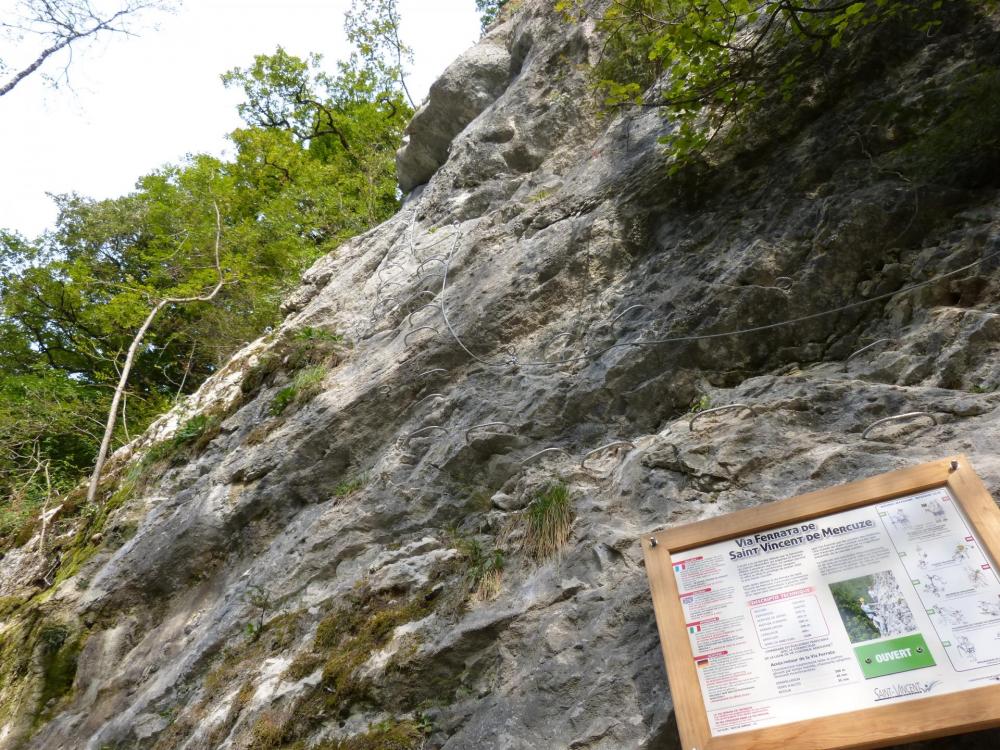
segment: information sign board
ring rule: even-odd
[[[642,540],[659,631],[684,750],[778,749],[807,750],[884,746],[1000,725],[1000,576],[995,565],[1000,552],[1000,511],[965,457],[959,456],[649,535]]]

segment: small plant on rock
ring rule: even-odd
[[[264,619],[272,604],[269,592],[263,586],[255,585],[248,588],[244,595],[245,600],[258,611],[257,619],[256,623],[252,621],[247,623],[247,633],[253,640],[257,640],[260,636],[264,627]]]
[[[272,383],[278,372],[293,373],[321,366],[326,370],[336,365],[345,342],[342,335],[320,328],[306,326],[293,332],[286,332],[278,342],[267,352],[262,355],[256,365],[248,370],[241,385],[242,392],[248,396],[257,392],[264,386]]]
[[[535,560],[543,560],[557,553],[568,542],[574,517],[568,486],[561,482],[553,482],[536,495],[525,510],[525,525],[524,548]]]
[[[712,404],[711,397],[706,393],[702,393],[690,403],[689,413],[696,413],[704,411],[710,408]]]
[[[297,373],[290,384],[278,391],[271,403],[270,412],[272,416],[277,416],[284,412],[290,405],[297,403],[304,403],[310,400],[322,390],[322,382],[327,372],[327,368],[323,365],[317,365],[306,368]]]
[[[333,496],[337,498],[341,498],[346,497],[363,488],[368,483],[368,476],[366,472],[350,478],[342,480],[334,487]]]
[[[456,531],[450,531],[450,535],[455,548],[459,550],[466,565],[465,577],[471,589],[473,601],[489,601],[497,597],[501,589],[505,563],[503,551],[497,547],[487,553],[476,539],[459,535]]]

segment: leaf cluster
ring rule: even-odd
[[[598,27],[606,36],[601,60],[595,71],[595,81],[606,106],[614,108],[638,106],[660,108],[674,127],[664,141],[678,166],[700,154],[719,136],[729,143],[744,136],[767,103],[804,101],[816,96],[835,52],[892,23],[929,33],[942,23],[943,0],[668,0],[616,0],[599,16]],[[587,8],[578,0],[564,0],[559,5],[566,13],[587,14]]]
[[[297,58],[281,48],[223,76],[225,84],[241,89],[245,98],[239,110],[247,124],[230,135],[236,151],[230,159],[198,154],[140,177],[131,194],[99,201],[75,194],[57,195],[58,216],[54,227],[35,240],[0,230],[0,550],[24,540],[48,494],[34,465],[44,460],[56,493],[74,486],[94,460],[127,350],[143,321],[163,300],[200,296],[220,281],[215,259],[216,229],[221,229],[220,265],[225,284],[212,301],[169,304],[157,315],[138,348],[111,447],[126,443],[180,397],[193,391],[237,350],[280,320],[280,302],[314,259],[392,215],[398,207],[394,156],[411,111],[401,89],[400,48],[386,61],[388,23],[398,19],[390,2],[369,27],[357,17],[347,21],[356,52],[329,74],[320,68],[320,57]],[[301,334],[302,368],[327,362],[340,338],[312,329]],[[295,400],[314,392],[321,378],[316,370],[296,384]],[[203,440],[211,425],[186,425],[203,432],[192,440]]]
[[[480,15],[480,19],[481,27],[484,32],[494,23],[499,19],[501,13],[506,5],[508,5],[508,0],[475,0],[476,8]]]

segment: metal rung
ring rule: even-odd
[[[693,430],[693,423],[702,417],[710,414],[737,409],[744,409],[749,410],[751,414],[755,417],[759,416],[757,411],[750,405],[742,403],[736,403],[712,408],[699,412],[692,417],[689,422],[689,430]]]
[[[397,298],[393,296],[390,296],[385,298],[377,300],[372,307],[371,313],[371,317],[373,320],[377,318],[376,312],[380,306],[387,305],[391,305],[397,303]]]
[[[422,378],[426,376],[438,373],[448,374],[448,370],[441,368],[433,368],[420,373],[415,377]]]
[[[882,344],[891,343],[893,339],[885,338],[881,338],[865,346],[848,356],[844,362],[844,369],[846,370],[849,362],[860,355]]]
[[[635,444],[630,441],[624,440],[619,440],[607,444],[594,449],[586,454],[581,461],[581,468],[587,469],[586,463],[589,458],[606,450],[613,448],[617,449],[621,447],[627,446],[631,449],[635,449]]]
[[[405,271],[405,266],[397,261],[391,261],[384,264],[375,272],[377,277],[380,282],[384,282],[386,281],[382,276],[383,271],[387,270],[388,268],[395,267]]]
[[[429,330],[434,331],[435,335],[437,336],[441,335],[438,329],[432,326],[420,326],[415,328],[410,331],[405,335],[403,340],[404,346],[409,346],[409,338],[414,334],[418,333],[423,330]]]
[[[418,429],[405,436],[404,442],[408,441],[412,438],[417,436],[425,432],[433,430],[438,430],[446,434],[450,434],[447,429],[439,425],[430,425]]]
[[[423,272],[423,268],[429,263],[433,262],[437,262],[443,265],[447,266],[447,259],[443,256],[433,256],[422,261],[417,267],[417,272],[418,274]]]
[[[782,276],[774,279],[773,286],[783,291],[787,291],[794,285],[794,280],[790,277]]]
[[[379,394],[386,396],[390,394],[392,390],[391,386],[386,384],[381,386],[377,389]]]
[[[521,462],[521,466],[525,465],[536,458],[545,454],[555,452],[559,452],[570,458],[572,456],[567,450],[556,447],[552,447],[544,449],[533,454],[522,461]]]
[[[426,401],[438,398],[444,399],[448,398],[443,394],[439,393],[432,393],[422,398],[418,401],[413,404],[414,407],[418,406]]]
[[[891,422],[922,417],[929,417],[935,426],[939,425],[937,418],[931,413],[924,411],[913,411],[880,419],[868,426],[862,433],[861,438],[864,440],[873,429],[883,424]]]
[[[517,431],[517,427],[509,423],[501,421],[494,421],[475,425],[467,429],[465,434],[467,443],[471,442],[470,433],[478,429],[499,426],[504,426]],[[503,435],[508,433],[490,432],[486,434]]]
[[[440,312],[441,308],[439,303],[434,302],[430,302],[432,303],[427,303],[416,309],[410,312],[407,316],[405,320],[406,325],[411,325],[412,316],[418,313],[427,308],[433,308],[439,312]]]
[[[639,309],[643,309],[651,311],[653,310],[648,306],[640,304],[636,304],[629,307],[624,310],[611,320],[611,325],[614,326],[617,321],[626,315],[630,312]]]
[[[430,279],[435,278],[439,278],[443,280],[445,278],[444,273],[432,272],[424,275],[419,278],[414,286],[420,287],[421,286]]]
[[[454,234],[445,234],[440,238],[432,242],[417,247],[411,245],[411,249],[414,254],[438,245],[450,239],[453,239]]]
[[[387,286],[391,285],[402,286],[400,282],[391,279],[382,282],[377,288],[375,294],[376,298],[380,298],[382,290]]]
[[[412,295],[399,305],[399,308],[404,308],[412,302],[422,296],[429,296],[432,300],[436,300],[438,296],[438,293],[427,290],[421,290]]]

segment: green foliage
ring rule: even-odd
[[[495,547],[490,552],[485,551],[479,541],[472,537],[460,535],[453,531],[450,535],[452,543],[460,553],[465,568],[464,576],[474,599],[481,601],[493,600],[500,591],[505,563],[503,551]]]
[[[278,372],[293,372],[305,368],[322,365],[328,368],[333,366],[337,363],[343,339],[340,335],[320,328],[306,327],[291,333],[287,333],[264,354],[256,365],[248,371],[241,385],[244,394],[253,394],[263,386],[270,383]]]
[[[602,58],[594,73],[606,106],[659,106],[674,127],[665,140],[676,168],[700,154],[720,135],[729,143],[746,136],[767,102],[791,102],[813,99],[836,58],[833,53],[841,47],[851,47],[877,29],[893,22],[927,33],[941,24],[942,0],[804,0],[795,3],[788,0],[619,0],[609,5],[597,24],[607,37]],[[587,14],[582,1],[562,0],[556,6],[568,14]]]
[[[707,393],[703,393],[691,402],[689,409],[689,413],[697,413],[705,410],[711,408],[711,398]]]
[[[263,631],[265,617],[272,604],[270,593],[260,585],[249,586],[244,595],[244,599],[251,607],[257,611],[257,622],[249,621],[247,624],[247,633],[254,640],[258,639]]]
[[[412,105],[412,99],[406,91],[404,63],[412,63],[412,50],[401,41],[399,13],[396,0],[352,0],[351,8],[345,16],[345,29],[348,39],[357,50],[345,67],[363,71],[373,89],[380,92],[396,93],[401,87]]]
[[[861,609],[861,603],[869,596],[867,591],[871,588],[873,581],[872,576],[865,576],[831,584],[830,588],[842,620],[852,643],[856,643],[874,639],[880,637],[881,633],[866,613]]]
[[[363,488],[368,483],[368,477],[367,473],[363,473],[351,478],[343,480],[334,487],[333,496],[337,498],[341,498],[346,497]]]
[[[536,495],[526,508],[525,515],[525,531],[524,546],[529,555],[538,560],[543,560],[555,554],[568,542],[574,517],[568,486],[560,482],[554,482]]]
[[[222,419],[218,414],[201,413],[190,418],[180,426],[170,442],[175,450],[190,446],[196,452],[206,445],[218,434]]]
[[[426,734],[431,730],[424,716],[420,715],[417,720],[407,720],[401,721],[393,719],[370,725],[367,732],[343,739],[327,741],[317,746],[317,750],[416,750],[423,746]]]
[[[508,3],[508,0],[475,0],[477,10],[480,14],[480,21],[482,30],[484,31],[495,22],[498,20],[501,12]]]
[[[281,414],[291,405],[304,403],[310,400],[322,390],[322,382],[327,372],[327,368],[322,365],[316,365],[302,370],[296,373],[291,384],[279,390],[272,401],[269,410],[272,416],[277,416]]]
[[[238,349],[280,319],[279,301],[316,258],[395,213],[397,205],[394,156],[411,111],[402,92],[401,62],[406,50],[398,42],[394,3],[381,2],[348,19],[348,35],[356,49],[329,74],[320,69],[317,55],[302,60],[280,49],[224,76],[225,85],[241,89],[246,97],[239,110],[247,125],[231,134],[235,155],[230,161],[199,154],[139,178],[132,194],[98,201],[73,194],[56,196],[59,212],[55,226],[36,242],[0,230],[0,551],[25,542],[37,526],[38,514],[48,498],[68,492],[92,466],[125,352],[146,315],[161,299],[202,294],[219,281],[214,262],[217,206],[222,216],[221,260],[226,284],[212,302],[167,306],[154,321],[137,352],[111,448],[123,445],[184,394],[192,392]],[[299,370],[333,361],[339,337],[317,329],[302,329],[289,344],[296,356],[266,362],[264,378],[280,369]],[[202,448],[217,433],[218,421],[207,415],[184,425],[174,440],[153,449],[151,461]],[[283,399],[292,404],[316,392],[319,371],[300,377]]]
[[[205,429],[208,423],[208,417],[203,414],[198,414],[188,420],[179,427],[174,437],[175,444],[182,445],[192,441],[201,436]]]

